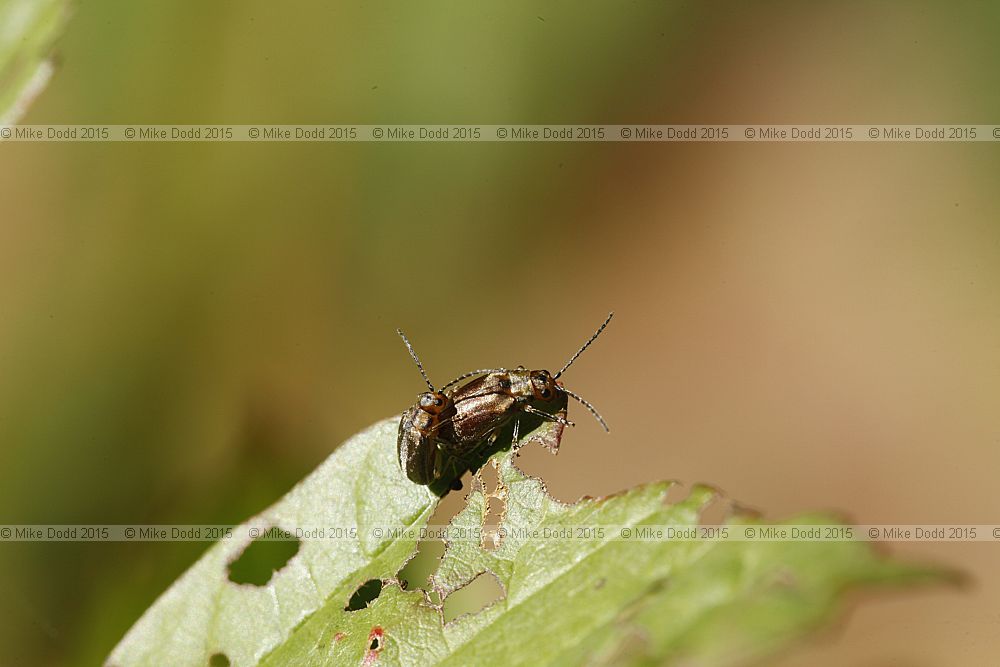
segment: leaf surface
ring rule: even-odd
[[[149,610],[111,655],[111,664],[206,664],[214,653],[224,653],[234,665],[316,665],[635,664],[742,664],[773,652],[826,621],[839,610],[842,593],[849,588],[937,581],[947,577],[943,571],[898,563],[878,555],[867,542],[797,542],[622,539],[621,531],[664,526],[698,531],[704,509],[721,498],[713,488],[697,485],[682,501],[667,503],[671,482],[650,483],[610,497],[563,504],[549,497],[541,481],[519,471],[509,450],[496,453],[489,462],[499,471],[497,489],[487,490],[479,480],[449,527],[452,535],[481,535],[490,501],[504,505],[499,527],[505,535],[488,549],[480,539],[451,539],[430,582],[432,590],[403,590],[395,576],[417,548],[415,532],[399,539],[371,539],[375,527],[426,525],[437,498],[404,478],[395,459],[395,419],[381,422],[348,442],[286,497],[254,520],[261,525],[313,525],[317,516],[332,526],[356,526],[359,540],[303,540],[300,552],[263,587],[238,586],[226,580],[226,564],[246,545],[218,543]],[[448,596],[483,575],[498,579],[503,596],[480,611],[444,623],[442,607]],[[352,592],[370,578],[385,582],[377,598],[354,612],[345,609]],[[723,522],[731,531],[761,523],[760,519],[730,509]],[[810,513],[790,520],[790,524],[833,525],[836,517]],[[572,537],[581,526],[605,527],[604,533]],[[551,425],[543,425],[528,437],[543,440],[552,437]]]

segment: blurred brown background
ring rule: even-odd
[[[662,478],[709,482],[774,518],[814,509],[838,509],[859,523],[999,523],[995,478],[1000,458],[1000,240],[996,144],[76,144],[0,144],[0,523],[236,523],[273,502],[350,434],[407,406],[422,384],[393,329],[403,326],[438,383],[471,367],[499,364],[557,368],[612,308],[618,314],[605,335],[566,375],[566,384],[595,403],[613,427],[610,437],[580,414],[558,457],[531,450],[521,460],[564,501]],[[122,3],[97,0],[79,5],[58,48],[62,65],[24,123],[1000,123],[998,11],[988,3],[658,3],[347,6],[336,3]],[[203,552],[205,544],[23,543],[0,547],[0,664],[95,664],[163,589]],[[994,663],[1000,653],[1000,544],[894,544],[893,555],[961,567],[975,576],[972,588],[866,597],[843,623],[776,665],[966,665]]]

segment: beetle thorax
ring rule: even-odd
[[[531,372],[523,368],[520,368],[509,371],[507,375],[510,385],[508,390],[511,396],[520,402],[531,400],[534,396],[534,392],[531,377]]]

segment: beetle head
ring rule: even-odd
[[[549,371],[545,370],[533,370],[530,374],[530,382],[535,401],[550,402],[559,398],[559,392],[560,388]]]
[[[418,404],[421,410],[433,415],[439,415],[447,408],[451,401],[449,397],[440,392],[425,392],[419,395]]]

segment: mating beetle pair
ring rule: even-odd
[[[451,482],[451,488],[460,488],[460,481],[446,479],[449,473],[460,473],[455,464],[460,463],[466,466],[484,443],[492,444],[501,430],[513,420],[513,443],[517,444],[521,418],[529,415],[566,426],[574,424],[556,413],[565,405],[567,395],[586,407],[607,432],[608,426],[590,403],[564,387],[558,379],[600,334],[611,320],[613,312],[591,337],[554,376],[548,370],[507,369],[479,369],[461,375],[437,390],[433,386],[412,346],[402,331],[398,331],[430,390],[419,395],[417,402],[404,413],[400,421],[397,444],[400,466],[410,480],[418,484],[432,485],[442,481]],[[475,377],[467,383],[450,390],[466,379]]]

